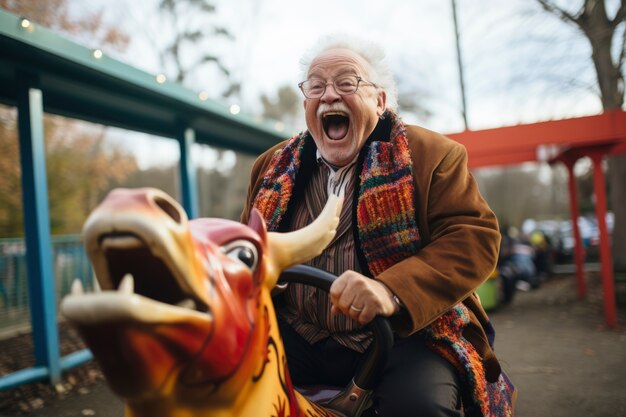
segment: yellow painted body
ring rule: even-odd
[[[295,415],[312,416],[333,416],[330,412],[314,404],[294,390],[288,380],[285,354],[278,330],[271,299],[268,292],[264,291],[260,296],[260,317],[264,316],[263,310],[269,306],[267,313],[255,330],[251,348],[237,372],[220,386],[216,392],[211,393],[211,389],[204,387],[193,389],[170,384],[155,397],[129,401],[126,405],[126,417],[166,416],[171,417],[228,417],[291,416]],[[291,403],[290,395],[294,395],[297,400],[298,415],[290,411]],[[261,378],[255,382],[253,377],[260,374]]]

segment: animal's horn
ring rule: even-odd
[[[273,287],[281,272],[288,267],[307,261],[319,255],[333,239],[336,233],[343,201],[343,197],[330,193],[327,203],[317,219],[307,226],[301,229],[291,232],[285,233],[269,232],[267,240],[269,253],[268,270],[266,276],[266,283]]]

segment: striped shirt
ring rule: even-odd
[[[329,188],[345,186],[344,193],[345,197],[336,236],[321,254],[306,264],[339,275],[348,269],[359,272],[359,268],[352,230],[352,199],[355,175],[355,162],[335,170],[320,157],[318,152],[318,163],[311,174],[311,178],[304,193],[304,200],[297,205],[291,220],[290,230],[297,230],[311,223],[321,212],[326,202]],[[309,286],[298,284],[290,284],[285,291],[285,308],[278,312],[304,339],[312,344],[330,336],[344,346],[362,353],[371,343],[371,332],[362,330],[359,323],[340,313],[334,315],[330,313],[331,305],[328,293]]]

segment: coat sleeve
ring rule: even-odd
[[[390,288],[406,306],[406,313],[395,320],[394,325],[399,334],[405,336],[424,328],[442,314],[471,295],[496,267],[500,238],[496,217],[480,194],[477,184],[467,167],[467,153],[463,146],[431,131],[425,135],[432,139],[427,145],[419,145],[417,150],[412,149],[416,192],[417,215],[423,246],[417,254],[394,265],[376,277]]]

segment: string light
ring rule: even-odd
[[[277,121],[274,126],[275,130],[279,132],[280,132],[284,131],[285,127],[284,123]]]
[[[239,105],[235,104],[234,104],[230,106],[230,113],[234,115],[239,114],[241,110]]]
[[[201,91],[198,95],[199,99],[203,101],[206,101],[209,97],[209,96],[208,92],[204,91]]]
[[[95,59],[101,59],[103,56],[103,51],[99,49],[94,49],[96,50],[93,50],[92,54]]]
[[[20,22],[20,27],[23,29],[28,31],[29,32],[33,32],[34,30],[34,26],[30,20],[26,18],[22,18]]]
[[[156,79],[157,83],[161,84],[165,83],[167,79],[165,75],[163,74],[158,74],[156,77]]]

